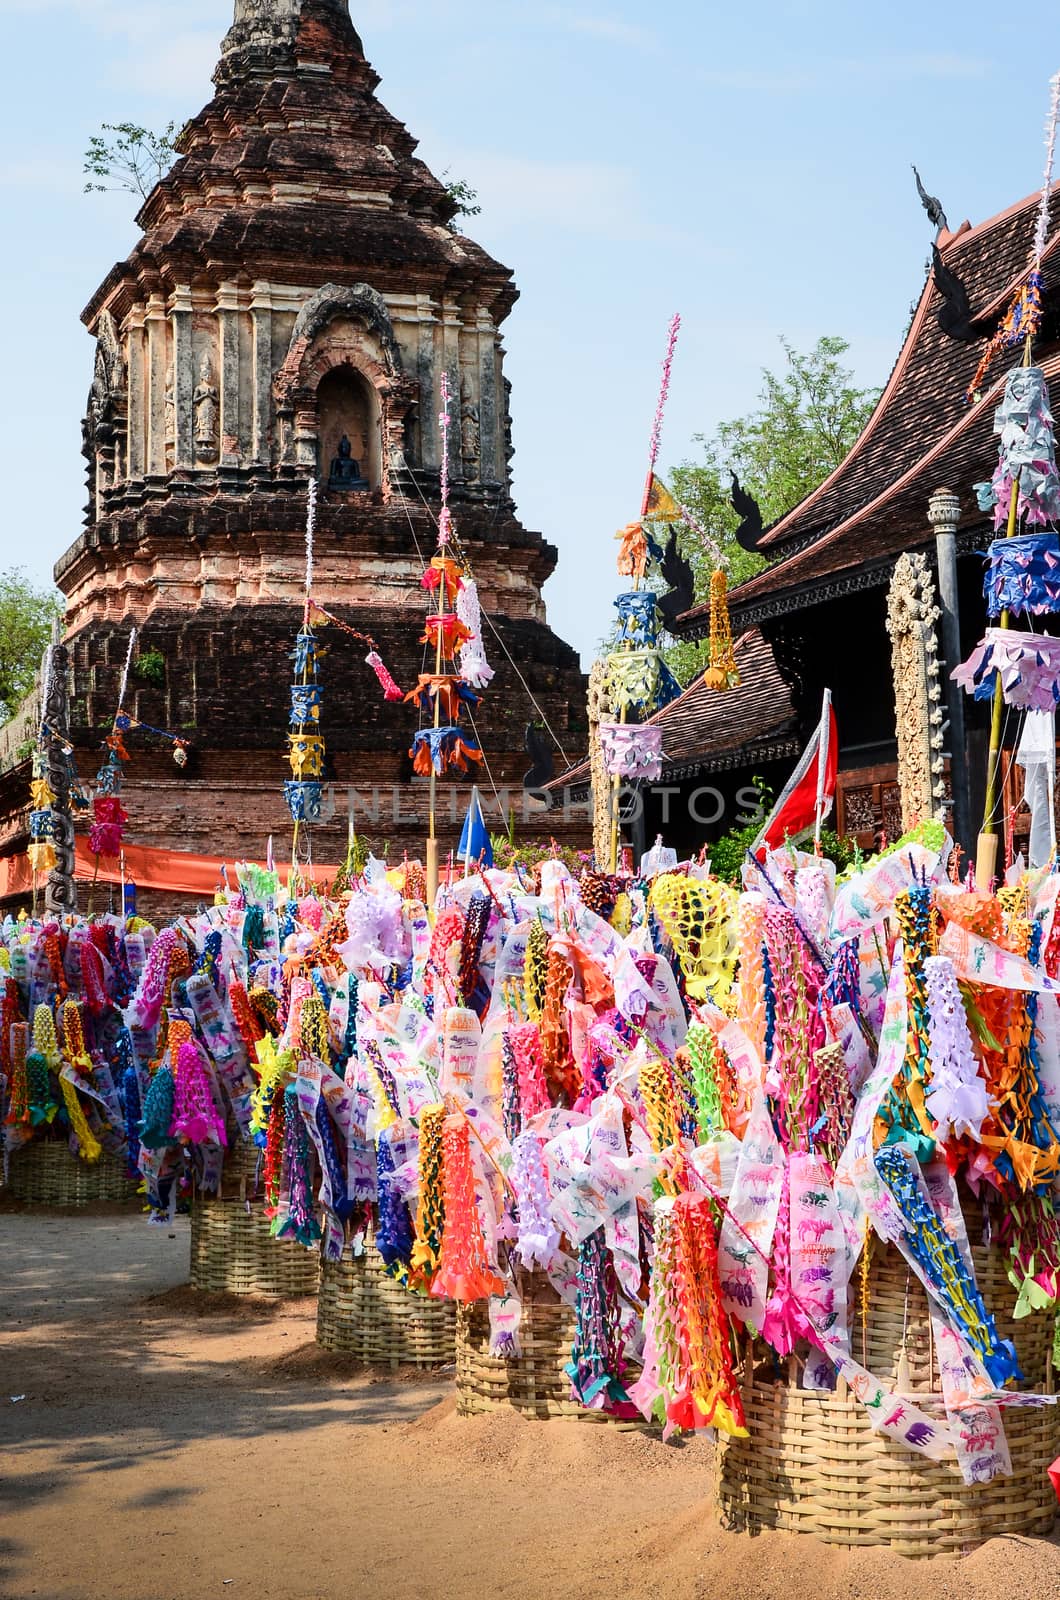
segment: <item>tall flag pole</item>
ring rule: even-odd
[[[320,656],[311,619],[313,610],[314,549],[317,508],[317,485],[315,476],[311,476],[307,488],[307,512],[305,538],[305,595],[302,624],[297,636],[293,658],[295,680],[290,689],[291,701],[288,742],[292,777],[284,784],[285,798],[293,822],[290,889],[294,890],[297,884],[299,847],[304,829],[307,859],[311,861],[311,824],[321,819],[323,799],[323,771],[325,744],[319,726],[323,690],[318,677]]]
[[[1028,525],[1054,523],[1060,509],[1060,482],[1057,477],[1051,415],[1045,374],[1032,364],[1033,341],[1040,331],[1043,313],[1041,262],[1048,236],[1058,122],[1060,118],[1060,72],[1050,79],[1050,104],[1045,126],[1046,155],[1041,194],[1027,274],[1011,301],[996,332],[988,344],[968,391],[969,399],[979,398],[979,385],[992,359],[1001,350],[1022,347],[1022,362],[1008,377],[1004,396],[995,416],[995,432],[1001,435],[999,463],[992,480],[995,530],[1005,529],[1004,537],[992,542],[986,585],[987,610],[1002,632],[1010,630],[1012,613],[1040,615],[1060,611],[1060,595],[1047,593],[1051,585],[1042,582],[1036,595],[1034,579],[1038,570],[1055,564],[1055,534],[1040,535],[1033,551],[1026,537],[1014,544],[1023,517]],[[992,710],[983,823],[977,840],[976,883],[980,892],[988,892],[997,867],[1005,689],[1000,671],[985,675],[974,693],[992,696]]]
[[[611,777],[609,871],[617,872],[619,849],[619,808],[623,781],[656,778],[661,774],[661,733],[639,723],[630,726],[630,713],[649,716],[680,692],[658,649],[659,616],[655,593],[642,587],[652,552],[643,525],[650,508],[675,351],[681,324],[680,315],[675,315],[670,323],[658,399],[649,442],[649,460],[639,520],[619,531],[618,574],[632,580],[632,587],[615,599],[620,618],[617,648],[607,656],[606,690],[612,714],[617,713],[617,722],[601,723],[599,732],[607,771]]]
[[[484,687],[493,674],[485,660],[480,633],[477,591],[461,552],[450,510],[449,458],[451,421],[451,390],[447,372],[441,376],[441,410],[439,414],[442,454],[440,478],[441,506],[438,525],[438,549],[423,577],[423,586],[437,598],[429,609],[421,642],[434,648],[434,673],[421,674],[417,685],[404,698],[417,704],[422,715],[430,717],[430,724],[417,730],[410,753],[415,773],[429,777],[429,823],[426,847],[426,874],[429,906],[433,907],[438,889],[437,779],[448,770],[464,774],[482,764],[484,757],[475,735],[460,725],[460,710],[478,705],[477,687]]]

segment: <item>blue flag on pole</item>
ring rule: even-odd
[[[493,867],[493,853],[489,834],[485,824],[478,790],[476,785],[472,790],[472,795],[459,843],[458,856],[465,866],[465,876],[472,863],[478,863],[484,867]]]

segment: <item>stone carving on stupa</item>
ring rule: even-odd
[[[558,560],[554,547],[520,522],[510,491],[511,419],[502,328],[518,296],[510,271],[454,225],[454,198],[418,156],[415,138],[382,103],[346,0],[236,0],[208,104],[181,129],[174,166],[141,206],[129,255],[106,273],[83,314],[97,351],[84,428],[89,490],[85,527],[56,565],[56,581],[66,596],[74,744],[94,752],[111,719],[130,626],[139,627],[142,649],[165,662],[160,679],[140,684],[145,723],[181,729],[195,748],[195,777],[151,782],[149,756],[129,783],[130,838],[210,851],[238,814],[249,860],[285,827],[278,766],[287,741],[286,658],[305,610],[307,492],[317,480],[312,597],[376,643],[402,687],[415,683],[423,661],[408,621],[409,596],[420,593],[424,552],[435,548],[441,499],[440,410],[443,373],[458,398],[451,431],[450,506],[510,683],[481,715],[480,730],[499,783],[521,784],[524,726],[538,714],[576,743],[584,726],[584,689],[576,655],[548,628],[542,587]],[[378,838],[416,845],[419,788],[392,802],[390,786],[402,785],[415,714],[366,693],[364,655],[331,646],[329,779],[379,792]]]
[[[202,460],[211,460],[217,456],[218,392],[213,379],[213,367],[209,354],[204,353],[199,367],[199,381],[194,392],[193,401],[195,420],[195,437],[196,455]]]

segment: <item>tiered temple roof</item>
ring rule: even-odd
[[[905,550],[929,545],[933,537],[925,516],[929,496],[943,484],[959,495],[964,549],[986,536],[987,519],[978,510],[972,485],[990,477],[997,460],[992,418],[1008,371],[1018,355],[1002,354],[991,367],[975,404],[965,398],[986,342],[993,333],[1010,296],[1027,272],[1039,196],[1032,195],[978,226],[939,237],[943,266],[960,277],[971,303],[973,339],[962,343],[943,333],[936,317],[944,301],[930,272],[897,361],[869,423],[846,458],[817,489],[764,533],[759,548],[772,564],[731,593],[733,621],[742,628],[856,590],[886,584],[895,557]],[[1060,372],[1060,232],[1055,233],[1046,248],[1043,263],[1045,319],[1034,357],[1052,379]],[[680,620],[679,631],[690,638],[705,635],[709,625],[709,605],[693,608]]]

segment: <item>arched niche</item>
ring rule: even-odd
[[[373,490],[380,488],[382,481],[382,462],[379,395],[376,389],[356,367],[344,361],[324,373],[317,387],[318,475],[323,485],[327,483],[332,462],[338,455],[343,434],[350,439],[353,457],[359,464],[362,475]]]
[[[418,382],[404,373],[385,302],[376,291],[363,284],[347,288],[327,284],[305,303],[293,328],[288,353],[274,381],[277,426],[281,442],[281,460],[303,467],[316,468],[325,479],[342,431],[332,440],[334,420],[320,417],[321,396],[337,407],[345,403],[359,419],[364,413],[354,398],[364,390],[347,389],[340,401],[340,381],[333,392],[321,388],[330,372],[352,371],[354,385],[361,383],[370,391],[370,450],[362,469],[374,489],[381,490],[384,503],[402,482],[406,468],[404,452],[408,420],[418,397]]]

